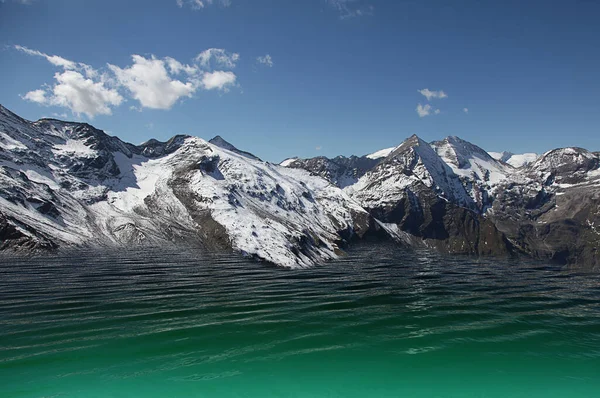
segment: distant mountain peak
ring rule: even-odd
[[[548,151],[531,164],[532,168],[539,171],[554,172],[558,172],[562,174],[570,174],[578,172],[585,172],[596,169],[600,166],[600,159],[593,153],[583,148],[575,147],[569,147],[565,148],[561,148]]]
[[[491,157],[496,160],[507,164],[515,168],[520,168],[528,166],[534,162],[539,158],[539,155],[535,153],[529,153],[517,154],[507,151],[501,152],[488,152]]]

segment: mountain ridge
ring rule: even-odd
[[[306,267],[342,255],[344,248],[356,240],[376,236],[410,246],[424,246],[447,253],[485,255],[524,255],[566,263],[597,267],[600,244],[600,161],[598,154],[579,148],[564,148],[546,152],[527,165],[518,168],[455,136],[428,143],[414,134],[399,145],[364,156],[302,159],[287,159],[284,166],[263,161],[251,153],[240,150],[219,136],[207,141],[187,135],[177,135],[164,142],[151,139],[139,145],[129,144],[88,124],[47,119],[30,122],[0,106],[0,250],[18,251],[55,250],[61,247],[143,245],[155,245],[188,242],[216,250],[232,250],[286,267]]]

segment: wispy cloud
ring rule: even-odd
[[[212,67],[216,67],[228,69],[233,69],[236,65],[240,58],[240,55],[237,53],[233,53],[227,52],[225,49],[211,48],[202,52],[196,56],[195,61],[197,61],[202,68],[207,69],[211,69]]]
[[[77,69],[78,64],[74,62],[59,56],[46,54],[37,50],[33,50],[23,46],[15,45],[14,48],[29,55],[37,56],[45,58],[47,61],[56,66],[62,67],[66,69]]]
[[[29,5],[33,3],[34,0],[12,0],[12,2],[21,4],[25,5]],[[0,0],[0,3],[5,3],[9,1],[10,0]]]
[[[469,113],[469,109],[465,107],[464,109],[463,107],[463,111],[466,115],[467,114]]]
[[[434,114],[440,114],[441,110],[433,108],[430,104],[424,104],[426,105],[418,104],[416,110],[417,114],[422,118]]]
[[[231,4],[231,0],[176,0],[176,3],[179,8],[184,8],[182,7],[187,6],[194,10],[201,10],[216,3],[224,7],[229,7]]]
[[[339,14],[341,19],[344,19],[358,17],[369,15],[373,15],[374,11],[374,7],[370,4],[365,3],[365,1],[361,0],[326,0],[327,3],[336,10]]]
[[[257,61],[258,63],[269,67],[273,67],[273,63],[272,58],[269,54],[264,55],[266,56],[261,56],[257,57]]]
[[[432,99],[441,99],[446,98],[448,97],[446,93],[442,90],[438,91],[434,91],[430,90],[427,88],[421,90],[417,90],[419,93],[426,97],[429,102]]]

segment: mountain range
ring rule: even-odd
[[[426,247],[450,254],[524,256],[593,268],[600,265],[600,153],[578,148],[555,149],[538,156],[534,154],[490,153],[455,136],[428,143],[414,134],[399,145],[363,156],[301,159],[292,157],[279,164],[268,163],[217,136],[209,141],[181,134],[165,142],[150,140],[140,145],[128,144],[88,124],[46,119],[30,122],[0,106],[0,251],[25,253],[74,247],[118,248],[134,245],[195,245],[211,250],[231,250],[285,267],[306,267],[340,256],[355,240],[390,239],[401,245]]]

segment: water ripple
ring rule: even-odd
[[[351,363],[355,358],[398,367],[397,357],[428,358],[436,367],[444,358],[461,356],[483,364],[508,356],[529,362],[535,358],[581,361],[588,367],[600,360],[600,278],[594,274],[517,260],[484,260],[465,257],[450,258],[428,252],[412,251],[385,245],[374,248],[358,248],[348,256],[310,270],[279,269],[229,255],[217,255],[185,250],[150,250],[115,253],[69,253],[52,257],[3,259],[0,268],[0,374],[11,376],[4,388],[17,396],[22,386],[61,380],[139,380],[158,376],[173,383],[213,383],[243,377],[264,366],[291,363],[300,368],[321,363]],[[560,375],[563,380],[590,382],[585,370],[578,375]],[[509,371],[497,362],[493,368]]]

